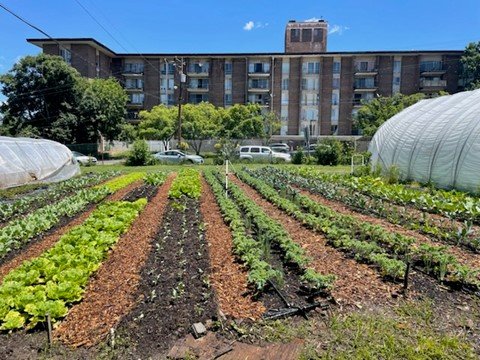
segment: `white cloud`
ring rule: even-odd
[[[350,29],[348,26],[338,25],[329,25],[328,27],[329,29],[328,34],[330,35],[335,34],[342,35],[343,33],[344,32]]]
[[[248,21],[243,27],[244,30],[246,31],[250,31],[254,29],[264,28],[268,26],[270,24],[266,22],[264,22],[266,23],[258,21],[256,22],[252,21]]]
[[[249,31],[253,29],[255,25],[253,21],[249,21],[244,25],[243,29],[246,31]]]

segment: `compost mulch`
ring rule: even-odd
[[[234,318],[242,318],[257,319],[264,313],[265,308],[260,301],[255,301],[252,297],[247,281],[247,272],[244,266],[237,262],[233,253],[232,235],[229,228],[225,223],[223,219],[219,208],[216,202],[215,197],[206,181],[202,177],[202,195],[200,209],[205,223],[206,233],[206,239],[208,243],[211,266],[211,272],[210,279],[216,294],[220,310],[227,316]]]
[[[23,246],[8,253],[4,258],[0,259],[0,283],[9,272],[17,267],[27,260],[30,260],[39,256],[54,245],[60,238],[62,236],[74,227],[82,224],[87,219],[97,206],[97,204],[91,204],[82,212],[72,218],[66,217],[62,217],[57,225],[46,232],[35,237]],[[141,180],[140,182],[136,182],[126,187],[107,197],[104,201],[117,201],[121,199],[131,192],[141,184]]]
[[[172,174],[160,188],[153,186],[143,186],[134,189],[125,196],[125,200],[133,201],[140,197],[154,195],[131,227],[121,238],[89,283],[82,301],[71,309],[66,318],[54,332],[54,336],[70,346],[91,346],[101,341],[109,332],[111,328],[116,326],[122,317],[126,315],[133,307],[136,301],[136,293],[140,280],[140,272],[152,248],[152,242],[159,229],[168,199],[168,192],[174,177]]]
[[[117,334],[125,343],[124,347],[117,350],[119,358],[160,358],[170,348],[174,341],[184,336],[191,331],[192,323],[203,322],[216,316],[217,308],[213,292],[208,279],[210,271],[208,248],[205,241],[198,201],[183,199],[180,206],[177,200],[171,200],[163,219],[163,227],[157,235],[154,247],[141,273],[139,292],[140,296],[137,305],[129,315],[123,318],[117,330]]]
[[[337,277],[331,294],[337,303],[342,306],[361,306],[392,301],[392,294],[396,294],[400,288],[399,284],[384,282],[379,274],[373,267],[357,262],[353,259],[347,257],[339,251],[327,245],[326,239],[321,235],[304,227],[302,223],[291,217],[266,200],[255,190],[232,175],[231,180],[236,184],[271,217],[281,223],[294,241],[301,245],[311,259],[310,266],[320,273],[325,274],[333,274]]]

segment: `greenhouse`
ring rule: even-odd
[[[369,147],[373,167],[379,166],[383,169],[388,169],[393,166],[397,166],[402,179],[414,180],[424,183],[431,182],[439,187],[449,189],[453,188],[473,192],[478,192],[480,188],[480,89],[421,101],[409,107],[391,118],[380,127],[374,136]]]
[[[80,173],[80,169],[71,152],[67,147],[59,143],[52,141],[40,139],[0,137],[0,188],[5,188],[38,182],[52,182],[64,180]]]

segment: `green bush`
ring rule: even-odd
[[[340,141],[333,139],[327,139],[319,143],[317,147],[316,147],[314,155],[317,161],[317,164],[322,165],[328,165],[335,166],[339,164],[342,153],[342,149],[343,147]]]
[[[136,140],[133,144],[133,149],[129,152],[126,163],[127,166],[138,166],[151,165],[155,163],[155,159],[149,151],[148,145],[145,140]]]
[[[297,164],[299,165],[303,163],[305,155],[302,149],[303,148],[298,147],[294,154],[293,154],[292,158],[292,162],[293,164]]]

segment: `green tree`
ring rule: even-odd
[[[480,88],[480,41],[474,42],[468,44],[464,51],[461,61],[463,72],[463,78],[465,82],[465,89],[469,90],[478,89]]]
[[[221,112],[213,105],[207,102],[203,102],[195,105],[193,104],[186,104],[183,108],[182,131],[183,137],[188,140],[189,144],[195,151],[197,155],[199,154],[204,140],[210,139],[216,136],[220,128],[221,118]]]
[[[82,78],[79,82],[78,119],[77,142],[94,142],[97,138],[99,133],[109,141],[116,139],[121,133],[123,125],[125,124],[126,106],[128,98],[125,91],[119,83],[114,78],[104,79],[88,79]]]
[[[264,122],[260,106],[256,104],[240,105],[242,104],[235,104],[222,112],[222,126],[219,134],[221,138],[229,139],[234,142],[235,146],[239,144],[243,140],[251,138],[258,138],[263,136],[264,132]]]
[[[157,105],[149,111],[140,111],[139,116],[141,121],[138,127],[138,134],[139,138],[147,140],[158,140],[163,141],[165,147],[174,135],[176,130],[177,114],[177,109],[173,107],[168,107],[164,105]]]
[[[373,136],[377,129],[387,120],[407,107],[425,98],[425,94],[418,93],[410,95],[397,94],[391,97],[382,97],[376,98],[362,106],[359,110],[354,120],[357,126],[358,127],[363,130],[363,134],[367,136]]]
[[[77,86],[80,76],[78,72],[63,61],[61,57],[42,54],[35,56],[26,56],[16,63],[10,71],[0,77],[0,82],[3,86],[2,92],[7,99],[0,109],[4,116],[3,122],[4,132],[14,136],[27,133],[31,133],[39,136],[56,140],[64,140],[65,133],[58,139],[55,131],[52,131],[52,126],[56,127],[56,122],[72,109],[76,108],[77,100]],[[67,119],[62,119],[59,123],[64,124]]]

